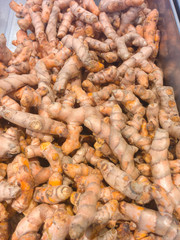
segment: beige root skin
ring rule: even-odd
[[[4,133],[0,134],[1,147],[0,158],[7,159],[5,158],[10,158],[14,155],[19,153],[20,151],[20,146],[18,140],[18,130],[15,128],[10,128]]]
[[[128,217],[138,225],[138,229],[148,232],[151,232],[157,234],[161,236],[165,236],[166,234],[167,239],[178,239],[179,234],[180,235],[178,227],[174,221],[166,216],[161,216],[158,211],[157,213],[156,211],[141,207],[134,204],[130,204],[125,202],[121,202],[120,205],[120,209],[123,214]],[[150,215],[152,220],[153,219],[150,224],[149,219]]]
[[[146,203],[150,201],[151,197],[150,196],[150,190],[148,185],[141,184],[132,180],[132,179],[128,174],[121,170],[112,163],[107,161],[108,160],[103,160],[98,163],[98,167],[100,170],[102,174],[105,181],[113,188],[119,191],[125,195],[133,199],[142,203]]]
[[[156,32],[157,24],[159,16],[159,14],[157,10],[158,9],[155,9],[153,10],[148,14],[146,20],[145,18],[144,27],[144,37],[147,42],[148,45],[152,45],[154,47],[155,36]]]
[[[10,236],[9,232],[10,228],[9,230],[8,219],[8,211],[7,213],[6,209],[3,204],[0,203],[0,210],[1,214],[0,221],[0,239],[3,240],[8,240],[9,238],[9,234]]]
[[[52,9],[49,19],[48,24],[46,28],[46,32],[48,40],[48,41],[53,43],[54,45],[56,41],[56,27],[58,19],[58,15],[60,11],[58,4],[55,2],[52,8]]]
[[[81,63],[76,55],[75,55],[71,57],[65,62],[65,64],[59,73],[56,81],[53,88],[56,91],[62,93],[65,91],[68,81],[73,78],[78,76],[80,72],[81,66],[82,68],[82,63]]]
[[[51,206],[50,206],[46,204],[41,204],[36,207],[25,217],[19,222],[14,233],[13,232],[12,240],[16,240],[21,239],[25,234],[29,234],[32,232],[35,236],[39,235],[36,233],[40,230],[39,229],[44,223],[46,219],[52,217],[54,213],[54,212],[57,208],[57,205]],[[34,239],[36,239],[35,237]]]
[[[159,213],[163,216],[170,216],[168,217],[172,218],[173,211],[174,209],[174,205],[169,197],[167,193],[163,188],[158,185],[155,184],[151,186],[152,191],[151,192],[152,195],[156,203]]]
[[[8,174],[8,182],[12,184],[14,182],[21,186],[21,195],[12,202],[12,208],[16,210],[16,211],[20,213],[27,209],[29,205],[32,198],[34,185],[34,181],[29,164],[29,161],[25,157],[23,154],[20,154],[15,157],[15,158],[8,166],[7,172]]]
[[[35,201],[41,203],[56,204],[60,202],[62,202],[69,198],[71,194],[72,190],[69,186],[65,185],[60,185],[62,186],[50,186],[40,187],[36,187],[33,198],[34,200]]]
[[[50,15],[53,5],[53,0],[43,0],[42,5],[42,11],[41,16],[43,23],[47,23],[49,20]]]
[[[73,49],[83,64],[89,71],[93,72],[97,72],[103,69],[104,67],[104,65],[93,58],[93,57],[90,53],[86,42],[81,38],[75,38],[70,35],[66,35],[62,40],[63,44],[68,47]]]
[[[0,61],[4,63],[6,65],[7,65],[9,61],[10,61],[12,57],[12,53],[11,52],[6,46],[6,39],[3,33],[2,35],[1,33],[0,38]]]
[[[20,187],[18,186],[9,184],[8,182],[3,180],[3,181],[0,182],[0,189],[1,191],[0,202],[3,202],[4,201],[13,199],[19,196],[21,191]]]
[[[157,91],[160,98],[160,106],[159,119],[161,127],[168,131],[170,135],[176,138],[180,138],[180,126],[179,115],[177,107],[175,100],[174,92],[172,87],[161,86],[163,87],[157,87]]]
[[[53,134],[61,136],[67,136],[67,130],[65,124],[56,121],[49,118],[44,118],[38,115],[24,112],[18,111],[16,111],[12,109],[7,108],[3,106],[4,107],[0,107],[0,115],[5,119],[17,125],[30,130],[33,131],[41,133]],[[22,122],[22,119],[26,120]]]
[[[42,240],[47,240],[50,238],[54,239],[55,240],[64,240],[68,234],[70,222],[71,222],[71,217],[66,210],[64,205],[59,205],[58,209],[54,212],[54,215],[50,218],[48,218],[45,222],[43,230]]]
[[[117,68],[115,66],[111,66],[107,68],[102,70],[97,73],[90,73],[87,78],[89,80],[96,84],[101,84],[105,83],[114,82],[116,80],[117,76]]]
[[[59,27],[58,32],[57,34],[58,38],[62,38],[66,35],[71,24],[73,20],[73,15],[71,11],[69,11],[63,15],[63,19]]]
[[[91,12],[97,16],[98,16],[100,12],[99,9],[94,1],[95,0],[83,0],[83,8],[86,9],[87,9]]]
[[[145,109],[142,105],[139,100],[132,92],[133,91],[127,90],[123,90],[119,89],[117,90],[113,90],[113,94],[116,100],[121,102],[126,108],[128,111],[134,114],[138,114],[142,116],[145,114]]]
[[[138,16],[139,12],[141,9],[138,7],[131,7],[126,11],[128,12],[123,13],[121,16],[121,21],[120,26],[117,32],[120,37],[124,32],[125,32],[127,28]]]
[[[88,176],[85,182],[85,191],[80,197],[76,216],[73,219],[70,225],[69,233],[71,238],[73,239],[81,237],[86,229],[90,226],[94,218],[96,211],[96,205],[100,195],[100,181],[99,177],[93,174]]]
[[[88,44],[90,49],[93,49],[97,51],[104,52],[108,52],[114,48],[112,44],[112,48],[110,44],[103,42],[100,41],[93,38],[87,37],[86,36],[85,40]]]
[[[168,150],[169,144],[169,136],[167,131],[162,129],[157,129],[155,135],[154,139],[152,143],[151,148],[149,152],[152,158],[151,163],[151,167],[154,184],[155,182],[158,186],[159,185],[165,189],[168,195],[175,206],[175,209],[179,217],[180,211],[180,192],[175,186],[172,181],[170,169],[169,164],[167,157]]]
[[[92,24],[98,21],[98,20],[97,16],[92,13],[87,11],[80,6],[79,6],[77,2],[73,1],[71,1],[70,6],[72,12],[77,18],[83,22],[86,22],[88,24]]]
[[[178,141],[178,143],[176,145],[176,150],[175,148],[176,154],[176,156],[179,160],[180,158],[180,141]]]
[[[118,68],[118,76],[124,76],[124,74],[127,70],[130,67],[134,67],[138,64],[144,63],[143,62],[143,61],[148,59],[152,53],[153,52],[153,48],[151,46],[147,46],[142,48],[141,48],[139,52],[138,52],[132,56],[127,60],[122,63]]]
[[[113,126],[104,122],[96,117],[91,116],[86,119],[84,123],[86,127],[87,127],[96,134],[97,137],[104,139],[111,149],[114,154],[118,159],[121,165],[122,169],[132,176],[132,178],[136,179],[139,174],[139,171],[135,168],[134,163],[133,157],[138,148],[135,147],[127,144],[127,143],[122,136],[119,130],[118,130]]]
[[[29,74],[18,75],[14,74],[10,74],[7,78],[1,79],[0,86],[0,98],[1,98],[5,95],[9,93],[18,89],[19,88],[24,86],[25,85],[34,86],[38,84],[38,78],[35,76],[37,75]]]
[[[133,7],[139,6],[145,1],[143,0],[132,0],[134,1],[126,0],[110,0],[112,1],[105,0],[101,0],[99,7],[100,11],[103,12],[114,12],[123,10],[131,6],[135,6]]]

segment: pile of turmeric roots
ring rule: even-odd
[[[157,28],[159,14],[156,9],[149,9],[145,0],[101,0],[98,8],[93,0],[27,0],[25,5],[19,4],[12,0],[10,4],[11,9],[16,12],[20,29],[17,33],[17,39],[12,42],[17,48],[13,53],[6,47],[5,35],[0,34],[0,180],[0,240],[71,240],[180,240],[180,235],[180,119],[172,87],[163,86],[163,74],[156,62],[161,34]]]

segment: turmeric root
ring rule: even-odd
[[[80,20],[89,24],[92,24],[98,21],[98,20],[97,16],[92,13],[85,10],[85,9],[78,5],[78,3],[74,1],[71,1],[70,6],[70,8],[73,14]]]
[[[138,114],[143,116],[145,113],[145,109],[142,105],[139,100],[132,92],[133,91],[127,90],[123,90],[117,89],[119,90],[113,90],[113,94],[117,101],[119,101],[125,106],[128,111],[134,114]]]
[[[0,115],[5,119],[17,125],[28,129],[35,132],[46,133],[54,134],[57,135],[61,136],[65,136],[67,135],[67,131],[66,126],[62,123],[51,119],[40,117],[39,115],[17,111],[8,108],[4,106],[2,107],[0,107]],[[25,121],[23,123],[21,119],[25,119]]]
[[[8,213],[5,208],[3,204],[1,202],[0,204],[0,209],[1,213],[0,222],[0,239],[3,240],[8,240],[9,238],[9,234],[10,236],[9,232],[8,217]]]
[[[20,151],[20,146],[18,140],[18,130],[15,128],[11,127],[4,133],[0,134],[1,148],[0,158],[7,159],[5,158],[10,158],[14,155],[19,153]]]
[[[67,84],[69,80],[79,75],[82,65],[77,56],[75,55],[71,57],[65,62],[65,64],[59,73],[56,81],[53,88],[56,91],[61,93],[65,91],[66,87]],[[71,71],[69,70],[70,68],[71,70]]]
[[[178,227],[175,222],[174,219],[170,219],[166,216],[162,216],[157,212],[153,210],[138,206],[134,204],[130,204],[125,202],[121,202],[120,205],[120,209],[124,215],[128,217],[132,220],[138,225],[138,229],[145,231],[150,232],[157,234],[161,236],[165,236],[168,239],[178,239],[180,233]],[[150,224],[149,220],[149,217],[150,215],[153,220]],[[155,223],[156,224],[151,224],[151,223]]]
[[[99,177],[94,174],[90,174],[87,178],[85,182],[85,191],[80,197],[76,216],[75,216],[71,222],[69,232],[71,238],[73,239],[81,237],[84,232],[87,228],[89,226],[90,226],[94,218],[96,210],[96,204],[99,198],[100,194],[100,181]]]
[[[62,38],[66,35],[71,24],[73,19],[73,16],[71,11],[69,11],[63,15],[63,19],[59,27],[57,35],[59,38]]]
[[[150,197],[149,190],[150,192],[149,186],[143,186],[143,184],[141,184],[141,185],[132,180],[132,178],[127,174],[119,168],[114,165],[114,164],[107,161],[107,160],[103,160],[97,163],[99,164],[97,165],[101,172],[105,181],[113,188],[119,191],[125,195],[137,201],[142,201],[140,202],[146,203],[150,201]]]
[[[139,13],[139,11],[142,9],[138,7],[131,7],[126,11],[128,12],[123,13],[121,16],[121,21],[120,26],[117,32],[120,37],[125,31],[130,24],[133,23],[134,20],[138,17]]]
[[[113,45],[111,46],[110,44],[103,42],[100,41],[89,37],[86,37],[85,40],[88,44],[91,49],[94,49],[101,52],[109,52],[111,49],[112,51]]]
[[[144,27],[144,37],[148,45],[152,45],[154,47],[155,38],[156,30],[156,26],[158,21],[159,15],[158,11],[156,10],[158,9],[155,9],[153,10],[148,14],[146,20],[145,18]]]
[[[47,37],[49,42],[55,43],[56,39],[56,26],[58,19],[58,14],[60,10],[58,5],[57,2],[54,2],[54,5],[53,5],[51,13],[49,19],[46,29],[46,31]]]
[[[151,148],[149,152],[152,158],[151,161],[151,167],[154,184],[155,183],[159,185],[165,189],[172,202],[174,203],[175,207],[175,209],[179,216],[180,202],[180,192],[172,182],[171,174],[169,165],[167,157],[167,155],[169,144],[169,136],[167,131],[162,129],[157,129],[155,135],[154,139],[152,143]]]
[[[53,5],[53,0],[43,0],[42,5],[42,11],[41,16],[43,23],[47,23],[49,20],[50,15]]]
[[[33,198],[36,202],[52,204],[56,204],[60,202],[64,201],[70,197],[72,190],[69,186],[63,185],[59,186],[52,186],[36,187]]]
[[[6,65],[7,65],[9,61],[10,61],[12,57],[12,53],[11,52],[6,46],[6,39],[3,33],[2,35],[1,33],[0,38],[0,61],[4,63]]]
[[[38,232],[40,228],[43,224],[47,218],[51,218],[57,208],[57,205],[51,206],[50,206],[46,204],[41,204],[36,207],[25,217],[19,222],[14,233],[12,237],[13,240],[22,239],[22,237],[28,234],[32,234],[31,239],[37,239],[38,237]]]
[[[97,72],[104,68],[103,64],[100,63],[93,59],[89,52],[88,48],[84,43],[83,39],[78,38],[74,38],[70,35],[66,35],[62,40],[62,41],[68,48],[68,44],[70,48],[74,49],[75,52],[83,64],[88,70],[93,72]],[[81,50],[81,51],[79,50],[80,48]]]
[[[83,8],[86,9],[87,9],[91,12],[97,16],[98,16],[100,11],[99,10],[99,9],[94,1],[95,0],[89,0],[91,1],[87,0],[83,0]]]
[[[0,98],[1,98],[5,95],[13,91],[18,89],[19,88],[25,86],[23,85],[27,85],[34,86],[38,84],[38,78],[33,74],[21,74],[23,75],[10,74],[7,78],[1,79],[0,86]]]
[[[109,82],[114,82],[116,80],[117,76],[117,70],[115,66],[111,66],[109,67],[104,69],[99,72],[95,73],[90,73],[87,78],[89,80],[96,84],[101,84]]]
[[[21,195],[12,202],[12,208],[16,210],[18,212],[22,212],[27,209],[29,205],[32,198],[34,185],[34,181],[29,164],[28,159],[27,160],[23,154],[20,154],[15,157],[15,158],[8,166],[7,172],[8,174],[8,182],[12,184],[12,183],[16,182],[20,187],[21,185]]]
[[[43,231],[42,239],[45,240],[50,238],[55,239],[64,240],[68,234],[70,222],[71,222],[71,217],[66,210],[64,205],[59,205],[57,210],[56,210],[51,218],[46,219],[44,226]]]
[[[5,200],[10,200],[16,198],[18,195],[19,197],[19,195],[21,191],[20,187],[16,185],[12,185],[8,183],[9,182],[3,180],[3,181],[0,182],[0,187],[1,193],[0,202],[7,201]]]
[[[121,1],[117,0],[110,0],[112,1],[105,0],[101,0],[100,3],[99,8],[101,12],[114,12],[123,10],[131,6],[135,6],[133,7],[139,6],[145,1],[143,0],[136,0],[132,1],[122,0]]]
[[[170,135],[176,138],[180,138],[180,134],[179,129],[180,126],[179,121],[179,114],[177,108],[176,102],[175,101],[174,92],[172,88],[173,87],[169,87],[163,86],[157,88],[157,92],[160,98],[160,103],[159,120],[162,127],[169,132]]]

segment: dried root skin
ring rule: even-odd
[[[87,78],[89,80],[96,84],[100,84],[112,82],[115,82],[117,77],[117,68],[115,66],[111,66],[107,68],[102,70],[97,73],[90,73]]]
[[[140,184],[133,181],[133,180],[128,174],[121,170],[112,163],[107,161],[108,160],[102,160],[102,161],[98,163],[98,167],[100,170],[102,174],[105,181],[113,188],[119,191],[123,194],[127,196],[132,199],[140,201],[138,200],[140,200],[145,203],[145,202],[149,202],[150,198],[149,193],[150,189],[149,188],[143,189],[144,188],[143,183],[141,187]]]
[[[110,187],[103,187],[105,188],[101,189],[100,200],[104,202],[105,203],[109,201],[114,200],[120,201],[124,199],[126,197],[123,194]]]
[[[21,189],[21,193],[19,197],[15,199],[12,203],[12,208],[16,210],[16,211],[20,213],[27,209],[29,206],[30,202],[32,198],[34,185],[34,181],[29,164],[29,162],[27,158],[22,154],[16,156],[12,163],[11,162],[8,166],[7,173],[8,171],[8,181],[13,184],[14,180],[17,181],[17,184],[20,185]],[[14,170],[15,168],[15,172]]]
[[[130,7],[127,12],[123,13],[121,16],[121,21],[120,26],[117,32],[120,37],[125,31],[132,22],[133,24],[133,22],[138,16],[140,10],[142,10],[138,7]]]
[[[119,101],[125,106],[128,111],[134,114],[139,114],[143,116],[145,113],[145,109],[142,105],[139,100],[132,92],[133,91],[127,90],[123,90],[119,89],[117,90],[113,90],[113,94],[117,101]]]
[[[49,20],[50,15],[53,5],[53,0],[43,0],[42,5],[42,11],[41,15],[42,21],[43,23],[47,23]]]
[[[71,24],[73,19],[73,16],[71,11],[69,11],[63,15],[63,19],[59,27],[58,32],[57,34],[58,38],[62,38],[66,35]]]
[[[141,64],[143,61],[148,59],[152,53],[153,52],[153,48],[150,46],[145,46],[147,47],[142,47],[139,52],[138,52],[132,56],[127,60],[122,63],[118,68],[118,76],[123,76],[125,72],[126,72],[129,67],[134,67],[138,64]]]
[[[157,10],[158,9],[155,9],[153,10],[148,14],[146,20],[145,18],[144,27],[144,37],[148,44],[149,45],[154,45],[156,31],[158,19],[159,18],[159,14]]]
[[[60,148],[58,147],[57,147],[49,142],[43,142],[45,143],[41,143],[40,148],[41,153],[44,157],[45,158],[47,159],[50,165],[53,172],[57,172],[62,173],[62,163],[63,153],[62,153]]]
[[[1,33],[0,38],[0,61],[4,63],[6,65],[7,65],[9,61],[10,61],[12,57],[12,53],[11,52],[6,46],[6,39],[3,33],[2,35]]]
[[[169,132],[170,135],[176,138],[180,138],[180,124],[179,115],[177,107],[175,100],[174,92],[172,87],[161,86],[163,87],[157,87],[157,92],[160,98],[160,105],[159,120],[162,127]]]
[[[75,216],[70,225],[69,233],[72,239],[78,238],[82,236],[85,230],[90,226],[93,221],[96,211],[96,205],[100,195],[100,181],[99,177],[93,174],[90,174],[85,181],[85,191],[80,197],[76,216]]]
[[[180,192],[174,185],[172,181],[170,169],[169,164],[167,157],[168,150],[169,144],[169,136],[167,131],[162,129],[157,129],[149,152],[152,158],[151,163],[151,167],[154,184],[155,182],[158,186],[159,185],[165,189],[168,195],[175,206],[175,210],[176,210],[179,216],[180,213]]]
[[[36,187],[33,198],[36,202],[52,204],[56,204],[64,201],[70,197],[72,190],[69,186],[63,185],[59,186],[52,186],[40,187]]]
[[[83,8],[86,9],[87,9],[91,12],[97,16],[98,16],[100,12],[98,7],[94,1],[95,0],[83,0]]]
[[[95,216],[94,219],[94,223],[99,224],[107,224],[109,220],[113,219],[113,217],[116,213],[118,211],[119,205],[117,200],[112,200],[110,201],[105,204],[97,211]]]
[[[56,121],[49,118],[44,118],[38,115],[24,112],[18,111],[16,111],[12,109],[7,108],[3,106],[3,107],[0,108],[0,115],[5,119],[15,124],[24,128],[26,128],[32,131],[43,133],[53,134],[61,136],[65,136],[67,135],[67,131],[66,127],[63,123],[59,122]],[[22,119],[26,120],[22,122]]]
[[[74,151],[74,150],[79,149],[81,145],[79,141],[79,137],[82,130],[82,127],[81,126],[71,125],[67,125],[68,131],[68,135],[66,140],[63,144],[62,146],[62,150],[65,155],[67,155]]]
[[[70,57],[65,63],[63,67],[60,71],[59,73],[56,81],[53,88],[55,91],[60,92],[60,93],[65,91],[68,81],[73,78],[78,76],[80,72],[82,65],[80,61],[76,55],[75,55],[71,57]]]
[[[9,232],[10,232],[8,221],[8,211],[7,213],[6,209],[3,204],[0,203],[0,210],[1,214],[0,221],[0,239],[3,240],[8,240],[10,236],[8,235],[10,235]]]
[[[46,31],[47,37],[49,42],[51,42],[55,43],[56,39],[56,27],[58,19],[58,15],[60,11],[58,4],[55,2],[52,8],[52,9],[49,19],[46,29]]]
[[[1,98],[6,94],[7,94],[13,91],[18,89],[19,88],[25,86],[23,85],[27,85],[34,86],[38,84],[38,79],[35,75],[31,74],[15,75],[17,74],[10,74],[7,78],[1,79],[0,86],[0,98]]]
[[[92,13],[85,10],[85,9],[78,5],[78,3],[74,1],[71,1],[70,6],[72,12],[77,18],[83,22],[86,22],[88,24],[92,24],[98,21],[98,19],[96,15]]]
[[[48,218],[52,217],[57,206],[50,206],[46,204],[41,204],[36,207],[26,216],[19,222],[14,233],[13,232],[12,240],[16,240],[21,239],[24,235],[34,233],[32,234],[37,234],[42,224],[44,224],[44,221]],[[31,239],[35,239],[37,238],[33,238]]]
[[[63,43],[68,47],[68,46],[74,50],[76,54],[79,58],[83,64],[89,71],[93,72],[97,72],[103,69],[104,67],[104,65],[93,58],[93,57],[90,53],[88,47],[83,39],[77,38],[75,38],[70,35],[66,35],[62,40]]]
[[[86,36],[85,40],[88,44],[90,48],[96,50],[96,51],[105,52],[109,52],[111,49],[110,45],[104,42],[102,42],[93,38],[87,37]]]
[[[153,198],[154,198],[158,208],[159,213],[163,216],[169,216],[171,218],[173,213],[174,207],[174,206],[166,191],[165,192],[164,188],[163,188],[158,185],[154,184],[151,186],[152,192],[151,191]]]
[[[86,164],[80,163],[82,164],[63,164],[63,170],[66,174],[67,175],[72,178],[74,178],[77,176],[75,175],[85,176],[89,175],[92,171],[93,169],[91,167],[84,165]]]
[[[139,206],[134,204],[130,204],[125,202],[121,202],[120,205],[120,209],[124,215],[128,216],[131,220],[137,223],[139,229],[140,229],[147,232],[151,232],[159,235],[162,236],[167,235],[165,236],[169,238],[167,239],[176,239],[176,236],[179,236],[179,231],[178,227],[174,221],[166,216],[161,216],[158,211],[157,213],[156,211],[145,208]],[[152,221],[150,223],[149,221],[149,217],[151,216]]]
[[[63,47],[59,52],[54,55],[55,54],[52,54],[48,56],[41,59],[41,60],[45,65],[47,69],[52,69],[54,67],[61,67],[59,68],[63,67],[64,64],[67,59],[71,56],[72,52],[69,48],[65,47]]]
[[[95,136],[104,139],[111,149],[113,153],[118,159],[121,165],[122,169],[132,176],[132,178],[136,179],[139,174],[139,172],[135,167],[133,157],[137,149],[136,147],[128,145],[127,143],[122,136],[119,130],[118,131],[115,127],[108,124],[96,117],[91,116],[86,119],[84,123],[86,127],[87,127],[97,135]]]
[[[17,197],[20,193],[21,191],[20,187],[14,185],[14,186],[10,184],[6,181],[1,181],[0,183],[0,187],[1,193],[0,202],[7,200],[10,200]]]
[[[68,234],[71,217],[68,213],[64,206],[59,205],[59,208],[55,211],[53,216],[45,221],[42,238],[42,240],[47,240],[50,238],[54,239],[55,240],[64,240]]]
[[[103,12],[115,12],[123,10],[131,6],[135,6],[133,7],[139,6],[145,1],[143,0],[132,0],[134,1],[128,0],[110,0],[112,1],[105,0],[101,0],[99,7],[100,11]]]
[[[1,147],[0,158],[5,158],[3,159],[10,158],[14,155],[19,153],[20,151],[20,146],[18,140],[18,132],[16,128],[10,128],[4,133],[0,134]]]

